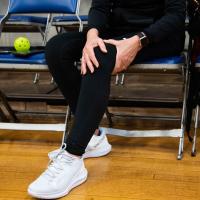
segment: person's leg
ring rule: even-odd
[[[93,50],[95,50],[95,54],[99,63],[99,68],[93,73],[88,72],[87,74],[82,77],[82,83],[75,116],[75,120],[71,131],[66,141],[67,147],[66,149],[69,153],[81,156],[84,154],[86,147],[92,136],[92,134],[99,125],[100,122],[107,106],[110,92],[110,84],[111,74],[115,65],[116,57],[116,47],[106,43],[107,53],[103,53],[98,47]]]
[[[46,55],[46,60],[50,71],[54,79],[69,105],[74,115],[75,113],[78,96],[80,91],[81,80],[81,76],[80,72],[75,65],[75,62],[80,60],[85,42],[85,37],[86,37],[85,33],[75,32],[60,34],[52,38],[47,44],[45,53]]]
[[[61,150],[56,157],[52,159],[52,162],[44,173],[34,182],[29,187],[29,193],[33,196],[41,198],[58,198],[67,194],[73,188],[84,182],[87,178],[87,171],[84,166],[83,159],[71,155],[71,154],[79,156],[83,155],[88,144],[105,111],[108,101],[110,90],[110,82],[111,74],[115,65],[117,51],[115,46],[106,44],[108,53],[102,53],[99,48],[95,48],[95,53],[100,65],[98,69],[92,74],[88,72],[86,75],[82,77],[81,85],[75,116],[75,120],[70,134],[66,142],[66,148]],[[174,50],[167,53],[169,54],[160,54],[160,52],[155,52],[151,54],[151,56],[146,55],[141,61],[157,57],[168,56],[177,52]],[[150,47],[156,50],[162,51],[161,48]],[[61,56],[62,60],[65,60],[65,55]],[[163,45],[162,47],[165,52],[165,46]],[[60,61],[61,65],[66,62]],[[65,52],[62,47],[62,54]],[[67,64],[70,57],[67,57]]]
[[[87,178],[87,171],[84,165],[83,159],[84,158],[80,156],[85,152],[86,147],[90,140],[103,115],[107,105],[109,95],[110,85],[110,79],[112,71],[115,65],[116,53],[116,47],[112,45],[107,45],[108,54],[102,53],[99,48],[95,48],[95,53],[100,65],[92,75],[89,71],[82,79],[80,93],[76,110],[75,118],[75,122],[70,135],[67,142],[67,145],[58,152],[56,156],[51,158],[51,161],[48,167],[28,188],[28,192],[31,196],[44,199],[53,199],[62,197],[68,194],[70,190],[84,182]]]
[[[88,74],[82,78],[82,84],[80,92],[74,124],[69,136],[66,142],[67,144],[67,151],[73,154],[81,156],[84,152],[87,145],[91,137],[91,133],[94,131],[96,126],[98,126],[106,108],[109,96],[110,81],[111,73],[115,65],[116,47],[107,45],[109,49],[108,55],[103,53],[97,48],[95,49],[95,53],[98,60],[101,66],[96,70],[94,74]],[[183,43],[177,41],[173,39],[166,40],[158,44],[154,44],[147,47],[143,49],[137,56],[135,61],[139,62],[155,58],[176,55],[181,51],[183,47]],[[120,37],[115,38],[120,40]]]
[[[79,61],[82,54],[82,50],[85,43],[86,33],[73,32],[71,33],[61,34],[54,37],[47,43],[46,50],[46,59],[51,73],[59,88],[68,102],[73,114],[75,114],[77,102],[80,90],[81,80],[81,76],[80,72],[74,64],[75,61]],[[110,152],[111,148],[110,144],[108,142],[106,137],[102,138],[101,134],[97,125],[94,135],[101,137],[95,137],[95,141],[101,140],[98,147],[98,151],[91,153],[88,147],[87,151],[87,155],[85,154],[85,158],[92,157],[97,157],[102,156]],[[92,139],[89,147],[96,146]],[[57,150],[50,153],[50,155],[54,155],[59,150]],[[95,148],[90,148],[91,150]]]

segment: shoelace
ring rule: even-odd
[[[52,159],[50,159],[48,166],[46,170],[43,174],[44,175],[48,177],[49,179],[50,180],[56,177],[56,175],[60,174],[61,170],[62,172],[64,168],[64,164],[72,165],[71,164],[73,161],[75,159],[70,156],[64,155],[63,157],[63,153],[65,152],[66,145],[64,148],[60,149],[60,151],[58,151]]]
[[[94,149],[105,139],[105,135],[101,136],[102,137],[98,136],[93,136],[93,138],[92,138],[90,143],[88,145],[86,149],[86,152]],[[56,149],[58,150],[55,150],[49,153],[48,155],[50,160],[52,160],[57,157],[60,151],[60,149]],[[100,141],[99,139],[98,137],[100,137]]]
[[[62,149],[64,149],[65,150],[67,145],[65,144],[67,143],[63,143],[60,148],[53,151],[48,154],[49,159],[52,160],[56,158]]]

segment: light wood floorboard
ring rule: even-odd
[[[79,187],[74,189],[68,196],[62,199],[71,200],[162,200],[196,200],[200,199],[200,156],[198,153],[196,159],[190,156],[191,145],[186,138],[185,145],[185,153],[182,161],[177,161],[176,158],[178,147],[178,140],[173,138],[168,139],[152,138],[130,138],[132,139],[112,136],[108,138],[113,146],[113,150],[108,156],[100,158],[86,160],[86,166],[89,172],[88,181]],[[48,162],[47,153],[52,150],[58,148],[61,137],[60,133],[53,134],[49,133],[44,133],[1,131],[0,134],[0,200],[10,200],[14,199],[18,200],[31,199],[26,192],[28,184],[35,179],[45,168]],[[198,150],[200,150],[200,144],[198,141]]]

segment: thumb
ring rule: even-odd
[[[109,40],[104,40],[105,43],[108,43],[113,45],[117,45],[117,41],[113,39],[107,39]]]

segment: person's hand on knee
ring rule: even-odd
[[[93,73],[96,66],[97,69],[99,66],[99,64],[95,56],[94,49],[95,47],[99,47],[100,48],[102,52],[107,53],[106,47],[104,43],[103,39],[101,39],[98,35],[98,30],[96,29],[92,29],[88,31],[87,36],[87,40],[85,45],[83,49],[81,63],[81,74],[85,75],[87,73],[87,69],[89,69],[91,73]]]
[[[135,58],[138,52],[140,51],[141,47],[141,43],[139,38],[137,35],[128,39],[118,40],[108,39],[110,40],[104,40],[105,43],[108,43],[116,46],[117,49],[116,62],[114,69],[112,74],[116,74],[120,72],[125,71]]]

